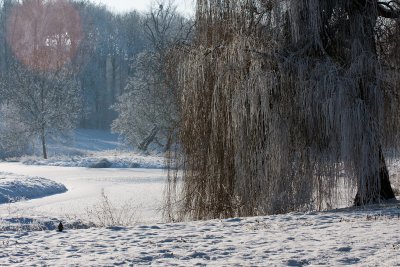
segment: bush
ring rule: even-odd
[[[110,168],[112,165],[112,163],[106,159],[101,159],[100,161],[91,165],[90,168]]]
[[[103,188],[101,192],[101,197],[100,202],[92,207],[87,209],[86,212],[89,220],[94,224],[99,227],[105,227],[126,226],[130,226],[134,225],[137,221],[137,208],[133,206],[130,202],[124,203],[123,205],[116,207],[118,206],[113,205],[105,193]]]

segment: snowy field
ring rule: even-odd
[[[290,266],[319,265],[338,266],[342,265],[365,266],[400,266],[400,205],[395,203],[387,206],[355,210],[344,210],[309,214],[295,213],[284,215],[238,219],[219,220],[173,224],[163,224],[141,225],[126,228],[122,227],[96,228],[64,231],[0,232],[0,266],[123,266],[151,265],[160,266]]]
[[[122,208],[124,206],[130,205],[135,213],[135,221],[142,222],[159,222],[161,219],[160,208],[162,204],[163,189],[165,184],[166,175],[165,171],[157,169],[100,169],[65,167],[33,166],[27,166],[20,163],[0,163],[0,170],[10,173],[14,173],[20,175],[30,175],[43,177],[65,185],[68,190],[66,193],[33,200],[25,201],[4,205],[0,205],[0,214],[3,218],[11,216],[21,218],[35,216],[62,219],[68,221],[79,219],[91,220],[93,218],[88,218],[88,211],[100,204],[102,190],[108,196],[109,200],[116,209]]]
[[[207,221],[203,222],[163,223],[161,214],[163,191],[166,180],[166,172],[158,162],[159,157],[140,155],[135,158],[127,151],[118,149],[120,145],[116,137],[107,133],[79,130],[75,136],[75,141],[57,148],[54,143],[49,147],[53,155],[47,162],[37,158],[30,158],[31,162],[0,162],[0,192],[14,192],[15,199],[21,198],[26,200],[0,205],[0,266],[129,266],[146,265],[169,266],[283,266],[324,265],[334,266],[343,265],[366,266],[400,266],[400,202],[357,209],[346,209],[317,213],[294,213],[273,216]],[[47,188],[42,195],[17,197],[16,180],[24,188],[40,186]],[[393,160],[389,163],[392,183],[399,189],[400,161]],[[100,168],[85,168],[104,158],[113,163],[122,162],[127,156],[127,163]],[[68,188],[65,193],[52,195],[51,188]],[[59,221],[63,222],[65,229],[62,233],[56,231]],[[112,212],[113,222],[102,220],[101,215],[110,218],[108,212]],[[127,166],[129,162],[138,162],[141,156],[142,166],[135,165]],[[126,167],[157,167],[155,169]]]
[[[123,213],[131,219],[118,220],[126,224],[133,224],[139,222],[160,222],[163,190],[165,184],[166,174],[162,169],[164,165],[164,159],[160,156],[140,155],[128,149],[122,145],[117,135],[106,131],[78,129],[74,131],[70,138],[61,140],[52,140],[48,145],[49,160],[42,160],[40,155],[21,158],[22,163],[14,162],[0,162],[0,172],[14,173],[13,182],[8,181],[8,187],[18,184],[18,188],[13,187],[14,192],[6,191],[11,196],[1,202],[12,202],[0,206],[0,229],[16,229],[20,228],[29,229],[54,228],[54,224],[61,220],[65,223],[79,228],[95,224],[103,225],[96,214],[106,212],[105,209],[112,209],[115,216]],[[27,194],[19,196],[18,191],[23,191],[29,184],[33,189],[32,178],[26,180],[25,176],[43,177],[45,179],[35,178],[36,187],[44,190],[33,190],[31,195]],[[63,193],[68,189],[64,194],[55,195],[50,185],[47,190],[43,189],[46,181],[48,186],[51,180],[53,184],[65,185]],[[101,207],[106,200],[107,208]],[[27,185],[20,188],[21,183]],[[97,166],[104,163],[107,166]],[[23,200],[16,203],[16,199]]]

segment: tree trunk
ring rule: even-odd
[[[391,199],[395,199],[395,195],[392,188],[390,183],[389,174],[383,153],[381,148],[379,148],[379,159],[380,163],[379,174],[379,181],[380,187],[378,192],[375,187],[367,184],[366,188],[367,192],[365,194],[365,198],[360,197],[362,196],[359,188],[354,201],[354,205],[357,206],[368,204],[378,203],[382,201]]]
[[[155,126],[150,133],[141,143],[138,148],[143,151],[147,151],[149,145],[152,143],[156,136],[159,130],[158,127]]]
[[[359,97],[372,112],[375,108],[375,99],[370,96],[370,85],[375,85],[377,78],[377,74],[375,68],[378,58],[376,46],[375,32],[374,30],[378,19],[376,9],[377,2],[362,0],[353,1],[349,1],[348,11],[349,15],[350,31],[351,40],[352,60],[365,57],[370,58],[371,62],[366,61],[362,62],[360,73],[365,77],[360,85]],[[373,168],[369,175],[379,175],[379,179],[374,179],[377,177],[362,177],[358,186],[358,191],[354,200],[354,204],[358,206],[367,204],[378,203],[384,200],[395,198],[389,179],[389,174],[381,146],[379,144],[379,166],[370,166],[361,164],[362,168]],[[370,143],[369,152],[373,154],[375,147]],[[369,131],[377,132],[378,129],[373,128]],[[375,110],[374,116],[379,116]],[[376,63],[371,63],[374,59]],[[377,169],[373,170],[374,167],[378,167]]]
[[[42,144],[43,158],[46,159],[48,158],[47,153],[46,143],[45,136],[45,131],[43,128],[41,131],[41,140]]]

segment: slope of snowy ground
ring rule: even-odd
[[[16,232],[0,232],[0,266],[116,266],[120,265],[127,266],[147,265],[164,266],[206,266],[287,266],[320,265],[336,266],[343,265],[368,266],[400,266],[400,204],[394,203],[386,206],[378,206],[362,209],[351,209],[309,214],[296,213],[273,216],[170,224],[140,225],[128,228],[120,227],[67,230],[63,232],[50,231]]]
[[[63,185],[47,179],[38,177],[30,177],[26,176],[7,173],[0,172],[0,204],[19,201],[25,199],[29,199],[40,198],[51,195],[63,193],[67,191],[67,188]]]
[[[89,153],[93,153],[97,152],[115,150],[125,149],[124,145],[120,141],[118,135],[114,134],[109,131],[104,130],[86,129],[76,129],[68,136],[63,138],[53,139],[48,140],[48,146],[47,144],[48,152],[49,156],[53,157],[54,156],[65,155],[74,156],[85,155]],[[35,150],[36,154],[41,155],[41,146],[38,142]]]
[[[41,151],[38,144],[35,150],[35,156],[28,156],[22,157],[21,162],[26,165],[56,166],[67,167],[91,167],[114,168],[141,168],[160,169],[165,168],[165,161],[162,156],[154,155],[143,155],[133,151],[121,143],[117,135],[105,130],[78,129],[73,131],[70,137],[58,140],[50,140],[48,147],[48,151],[49,159],[45,159],[41,158]]]

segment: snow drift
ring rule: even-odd
[[[67,191],[67,188],[63,185],[47,179],[38,177],[30,177],[0,172],[0,204],[19,201],[25,199],[30,199],[39,198],[51,195],[63,193]]]

